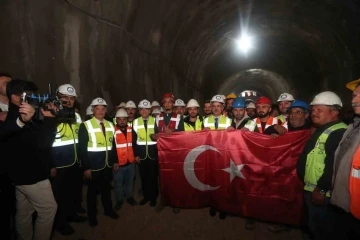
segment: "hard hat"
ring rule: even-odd
[[[169,93],[165,93],[163,96],[162,101],[163,103],[166,98],[171,98],[171,99],[174,103],[175,98],[173,94]]]
[[[119,108],[125,108],[126,105],[125,102],[121,102],[119,105]]]
[[[164,112],[164,111],[163,107],[160,107],[160,112]]]
[[[115,117],[117,118],[118,117],[127,118],[128,116],[127,112],[125,112],[127,111],[123,109],[119,109],[116,113]]]
[[[310,104],[311,105],[327,105],[332,106],[337,105],[341,107],[343,106],[341,100],[338,95],[337,96],[334,92],[328,91],[324,91],[326,92],[322,92],[315,96],[313,100]]]
[[[129,101],[125,104],[125,108],[136,108],[136,104],[132,101],[131,100]]]
[[[244,99],[240,97],[239,97],[235,98],[235,99],[232,104],[232,108],[234,109],[235,108],[246,108],[246,104]]]
[[[354,91],[356,87],[360,84],[360,79],[356,80],[355,80],[351,82],[350,81],[347,85],[346,83],[346,87],[352,91]]]
[[[177,106],[175,107],[179,106],[184,107],[185,105],[184,101],[181,99],[177,99],[175,102],[174,106]]]
[[[289,108],[289,109],[298,107],[299,108],[303,108],[301,109],[308,110],[309,112],[310,108],[309,106],[305,101],[299,100],[295,100],[291,105]]]
[[[262,96],[257,100],[256,105],[261,104],[266,104],[271,105],[272,103],[270,99],[266,97]]]
[[[66,95],[77,97],[76,91],[74,87],[72,85],[68,84],[64,84],[64,85],[59,86],[56,92],[59,93]]]
[[[86,111],[86,115],[93,115],[92,105],[91,107],[91,105],[87,107]]]
[[[155,101],[153,101],[151,105],[153,107],[160,107],[160,106],[159,102]]]
[[[101,106],[107,106],[107,104],[105,100],[101,98],[96,98],[92,101],[91,106],[103,105]]]
[[[223,99],[225,103],[226,97],[225,95],[221,95],[220,93],[220,95]]]
[[[154,109],[152,112],[152,114],[161,114],[160,110],[158,109]]]
[[[151,104],[148,100],[144,99],[145,100],[141,100],[138,106],[139,108],[143,108],[150,109],[151,108]]]
[[[248,104],[246,108],[247,109],[256,109],[256,107],[254,103],[252,102],[248,103]]]
[[[282,93],[279,97],[277,101],[278,102],[286,101],[290,101],[291,102],[295,100],[293,96],[294,95],[292,95],[288,93]]]
[[[197,101],[198,100],[192,99],[190,99],[187,104],[187,108],[196,107],[200,107],[200,106]]]
[[[224,104],[225,103],[224,100],[225,100],[223,96],[224,95],[215,95],[215,97],[214,95],[210,101],[210,103],[217,102]]]
[[[229,99],[233,99],[237,98],[236,94],[232,93],[231,93],[226,96],[226,100]]]

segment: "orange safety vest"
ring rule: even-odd
[[[269,127],[273,125],[278,124],[278,119],[274,117],[270,116],[267,121],[264,129],[265,130]],[[263,133],[263,132],[260,119],[259,116],[257,119],[256,117],[256,122],[259,133]]]
[[[115,129],[115,137],[116,145],[118,160],[119,165],[124,165],[128,162],[133,163],[135,159],[133,150],[132,145],[132,129],[129,125],[126,129],[126,133],[127,131],[126,138],[125,136],[120,129],[116,126]]]
[[[360,147],[359,147],[356,152],[353,159],[352,164],[349,182],[350,198],[350,211],[352,215],[358,219],[360,219]]]

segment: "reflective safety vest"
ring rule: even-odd
[[[55,139],[53,143],[53,157],[54,163],[56,168],[61,168],[70,167],[74,165],[78,160],[77,152],[78,134],[80,125],[82,121],[80,115],[77,113],[75,113],[75,122],[71,123],[62,123],[58,124]]]
[[[360,219],[360,147],[359,147],[356,152],[353,158],[349,182],[350,202],[350,211],[355,218]]]
[[[231,127],[231,119],[223,115],[222,114],[219,118],[218,123],[218,130],[222,130],[227,129],[230,125]],[[205,118],[203,122],[204,128],[210,128],[211,130],[215,130],[215,119],[213,115],[208,116],[210,117]]]
[[[151,145],[156,145],[157,143],[156,141],[152,141],[150,137],[150,135],[155,133],[154,129],[155,125],[155,120],[156,119],[151,116],[148,117],[147,126],[147,131],[145,128],[143,118],[141,117],[138,118],[133,121],[133,128],[137,135],[137,139],[136,141],[137,145],[141,145],[146,146],[146,158],[140,160],[143,160],[150,157],[148,153],[148,146]]]
[[[191,124],[184,122],[184,127],[185,131],[198,131],[202,130],[202,122],[199,116],[197,116],[197,118],[195,122],[195,129]]]
[[[117,152],[118,160],[119,165],[124,165],[128,162],[133,163],[135,159],[132,144],[132,127],[127,126],[126,131],[126,138],[125,136],[121,130],[116,126],[115,129],[115,140]]]
[[[158,127],[159,131],[160,132],[164,132],[165,128],[166,127],[172,129],[178,129],[179,123],[181,119],[182,118],[180,114],[172,113],[172,115],[168,124],[165,127],[164,117],[164,113],[162,113],[156,117],[156,123]]]
[[[285,123],[288,119],[288,117],[285,118],[285,116],[281,114],[282,115],[277,116],[277,119],[281,121],[281,123]]]
[[[278,119],[275,117],[270,116],[267,121],[264,129],[265,130],[269,127],[273,125],[278,124]],[[263,133],[263,131],[260,118],[259,117],[255,119],[259,133]]]
[[[325,162],[324,161],[326,156],[325,147],[326,142],[330,134],[334,131],[341,129],[346,129],[347,125],[341,122],[334,125],[326,129],[319,137],[315,145],[314,149],[309,152],[307,156],[306,164],[305,169],[304,184],[305,182],[304,190],[312,192],[316,187],[318,181],[323,174],[325,166]],[[327,197],[330,197],[330,190],[326,194]]]
[[[105,128],[105,137],[103,133],[100,125],[95,117],[93,117],[93,118],[89,120],[84,122],[84,124],[88,132],[89,138],[88,145],[88,149],[87,147],[88,152],[95,152],[108,151],[112,149],[112,142],[114,134],[114,127],[112,123],[106,120],[103,120],[103,121]]]
[[[75,122],[70,125],[66,123],[60,123],[57,128],[57,132],[55,138],[55,140],[52,146],[55,147],[64,146],[78,143],[78,133],[80,125],[82,121],[80,115],[77,113],[75,113],[76,118],[76,122]]]
[[[244,124],[244,128],[247,128],[248,130],[253,132],[255,129],[257,125],[255,121],[250,119],[249,119],[245,125]]]

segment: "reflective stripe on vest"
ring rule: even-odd
[[[281,114],[282,115],[277,116],[278,121],[279,120],[283,123],[285,123],[287,121],[287,117],[283,117],[285,116]]]
[[[218,123],[218,130],[222,130],[227,129],[230,125],[231,127],[231,119],[225,116],[221,115],[219,118]],[[211,130],[215,130],[215,119],[213,115],[210,115],[210,116],[204,119],[203,124],[205,128],[210,128]]]
[[[105,137],[102,131],[101,127],[95,117],[93,117],[93,118],[84,122],[84,124],[88,132],[89,137],[88,146],[87,150],[90,152],[95,152],[108,151],[112,149],[112,139],[114,135],[114,127],[111,122],[104,120],[103,121],[105,128]]]
[[[132,146],[132,128],[128,126],[126,129],[126,138],[125,136],[121,130],[117,127],[115,127],[115,140],[117,151],[118,161],[119,165],[124,165],[128,162],[133,163],[135,158],[134,159],[134,154]]]
[[[150,145],[154,145],[158,142],[154,141],[152,141],[150,137],[151,134],[154,134],[154,128],[155,120],[153,117],[149,116],[148,121],[147,130],[145,129],[144,124],[142,117],[140,117],[134,120],[133,123],[133,128],[134,130],[137,134],[137,142],[136,140],[137,145],[144,145],[146,149],[145,158],[139,160],[143,160],[147,158],[153,159],[149,156],[148,151],[148,146]]]
[[[182,118],[180,114],[172,113],[172,115],[168,124],[165,126],[164,117],[164,113],[162,113],[156,117],[156,123],[158,127],[160,133],[165,131],[165,127],[172,129],[178,129],[179,123],[181,119]]]
[[[187,123],[184,122],[184,127],[185,131],[198,131],[202,130],[202,122],[200,118],[199,117],[198,115],[197,118],[195,122],[195,129],[191,124]]]
[[[154,145],[158,142],[154,141],[152,141],[150,137],[151,134],[154,134],[154,128],[155,120],[153,117],[149,116],[147,126],[147,130],[145,130],[144,123],[142,117],[140,117],[134,120],[133,124],[133,128],[134,130],[137,134],[137,144],[140,145]]]
[[[60,123],[57,127],[57,131],[54,142],[52,146],[55,147],[64,146],[78,143],[78,133],[81,122],[81,118],[79,114],[75,112],[76,122],[71,124],[71,127],[69,124],[65,123]],[[76,152],[76,147],[75,150]]]
[[[314,149],[309,152],[307,156],[306,164],[305,169],[304,184],[305,182],[304,190],[312,192],[315,188],[319,179],[323,174],[325,166],[324,160],[326,159],[325,145],[328,138],[331,133],[339,129],[346,129],[347,125],[343,123],[338,123],[326,129],[319,137],[315,145]],[[326,194],[326,196],[330,197],[330,193],[329,190]]]
[[[351,173],[349,181],[350,202],[350,211],[355,218],[360,219],[360,147],[359,147],[356,152],[353,158],[351,170],[350,169]]]
[[[246,124],[245,123],[244,128],[247,128],[248,130],[253,132],[255,130],[256,126],[257,126],[255,121],[253,120],[248,120]]]
[[[278,124],[278,119],[274,117],[270,116],[267,121],[264,129],[265,130],[269,127],[273,125]],[[263,131],[260,118],[256,118],[256,122],[259,133],[263,133]]]

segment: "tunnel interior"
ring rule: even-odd
[[[37,83],[42,91],[47,91],[49,82],[55,85],[70,83],[77,89],[83,112],[94,97],[103,97],[111,106],[130,99],[137,102],[145,98],[149,100],[160,100],[163,93],[170,92],[186,101],[192,98],[202,101],[216,94],[238,93],[251,89],[271,98],[275,102],[280,92],[290,92],[297,98],[309,101],[316,93],[326,90],[334,91],[342,97],[345,107],[350,105],[350,94],[344,84],[360,77],[360,0],[310,0],[280,1],[206,0],[183,1],[153,0],[63,0],[13,1],[7,0],[0,3],[2,10],[0,28],[4,36],[0,40],[2,56],[0,60],[1,70],[9,72],[14,76],[31,80]],[[254,41],[254,48],[245,55],[236,48],[235,40],[245,32],[250,33]]]

